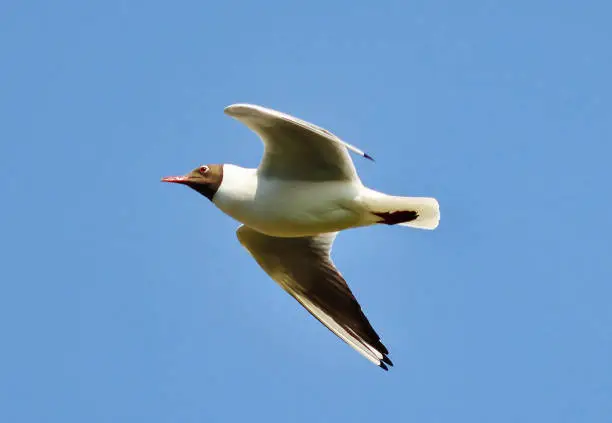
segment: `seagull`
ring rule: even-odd
[[[374,225],[394,225],[433,230],[438,226],[440,215],[438,202],[434,198],[393,196],[365,187],[359,177],[348,151],[373,161],[371,156],[321,127],[281,112],[253,104],[234,104],[225,108],[224,112],[244,124],[260,137],[264,145],[263,158],[256,169],[229,164],[215,164],[201,165],[185,175],[165,177],[161,181],[185,185],[204,196],[223,212],[242,224],[236,231],[237,239],[265,272],[312,315],[336,335],[370,361],[386,371],[392,364],[388,351],[366,317],[347,283],[332,261],[330,254],[336,235],[343,230]]]

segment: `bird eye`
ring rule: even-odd
[[[199,169],[199,173],[203,175],[207,173],[208,173],[209,169],[208,166],[201,166]]]

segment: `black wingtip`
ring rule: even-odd
[[[382,360],[382,361],[390,366],[393,366],[393,364],[391,360],[386,356],[384,356]]]
[[[375,162],[375,160],[368,154],[364,152],[364,157],[367,159],[372,160],[370,161]]]
[[[380,362],[379,365],[379,367],[386,371],[388,371],[388,367],[387,366],[384,362]]]

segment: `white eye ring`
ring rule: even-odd
[[[201,166],[199,169],[199,173],[203,175],[209,172],[209,170],[208,166]]]

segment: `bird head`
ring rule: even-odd
[[[223,165],[212,164],[210,165],[203,165],[182,176],[171,176],[162,178],[162,182],[176,183],[188,186],[212,201],[213,198],[220,186],[223,178]]]

